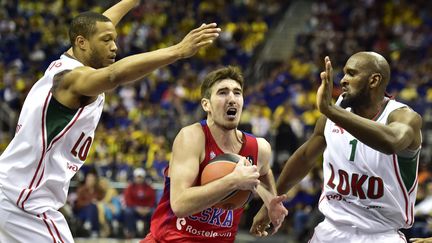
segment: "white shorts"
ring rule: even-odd
[[[314,234],[308,243],[364,243],[381,242],[385,243],[389,242],[394,243],[407,243],[405,236],[397,230],[393,230],[379,233],[374,233],[364,232],[350,226],[344,225],[335,225],[326,219],[315,227]]]
[[[74,241],[71,232],[63,215],[56,210],[49,210],[39,215],[34,215],[26,212],[19,208],[4,195],[0,188],[0,243],[21,243],[25,242],[42,243],[73,243]]]

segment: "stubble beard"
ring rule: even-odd
[[[345,109],[345,108],[350,107],[353,109],[361,107],[369,106],[370,104],[370,93],[366,86],[366,85],[353,96],[351,96],[348,94],[345,95],[342,100],[339,106]]]

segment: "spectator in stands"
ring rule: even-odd
[[[154,189],[147,183],[145,179],[146,175],[146,171],[142,168],[136,168],[133,173],[133,180],[124,191],[124,198],[126,206],[124,212],[125,234],[125,238],[132,238],[137,236],[137,223],[140,219],[144,221],[144,226],[145,230],[148,230],[151,217],[156,201],[156,194]]]
[[[79,224],[81,223],[85,230],[90,231],[85,233],[91,233],[92,236],[98,236],[100,228],[98,210],[96,202],[104,197],[104,190],[99,187],[99,179],[97,174],[95,170],[90,170],[86,175],[83,184],[79,185],[76,191],[77,196],[75,201],[72,207],[74,216],[79,220]]]

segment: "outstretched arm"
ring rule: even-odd
[[[261,184],[254,190],[260,197],[264,201],[263,210],[264,212],[269,219],[274,227],[273,233],[276,233],[282,224],[285,217],[288,213],[288,210],[284,206],[282,202],[286,199],[286,195],[277,196],[275,182],[273,174],[269,164],[270,159],[271,155],[271,149],[270,145],[266,140],[262,138],[257,139],[259,151],[258,156],[258,164],[261,176],[260,178]],[[252,229],[251,233],[256,235],[256,231],[255,233]]]
[[[276,184],[277,191],[278,195],[287,193],[290,189],[301,181],[316,164],[317,159],[324,151],[326,144],[324,136],[324,130],[326,119],[326,117],[322,116],[318,120],[312,135],[289,159],[285,164]],[[253,224],[250,230],[250,232],[256,236],[267,236],[268,232],[266,231],[270,222],[266,207],[263,206],[254,218]]]
[[[200,48],[210,45],[219,34],[220,30],[215,23],[210,24],[203,24],[199,27],[189,32],[180,43],[172,46],[154,51],[134,55],[126,57],[106,67],[97,69],[86,66],[76,68],[64,75],[54,94],[56,99],[61,103],[66,106],[73,109],[80,106],[79,100],[81,96],[94,97],[102,93],[113,89],[120,85],[142,79],[144,76],[158,68],[168,65],[182,58],[187,58],[197,53]]]
[[[348,111],[338,106],[332,104],[331,95],[333,88],[333,72],[331,63],[329,57],[325,57],[325,71],[321,73],[322,82],[317,93],[317,106],[321,113],[337,124],[342,127],[355,137],[372,148],[387,154],[397,153],[404,150],[414,150],[418,149],[421,143],[421,132],[422,120],[420,115],[408,108],[401,108],[394,111],[390,114],[387,124],[382,124],[362,117]]]

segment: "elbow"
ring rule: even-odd
[[[184,218],[188,216],[189,216],[188,211],[187,213],[183,206],[181,206],[177,203],[172,203],[171,206],[171,208],[173,212],[177,218]]]
[[[385,154],[389,155],[397,153],[400,149],[397,142],[395,142],[395,139],[389,139],[391,140],[386,140],[382,142],[377,150]]]

